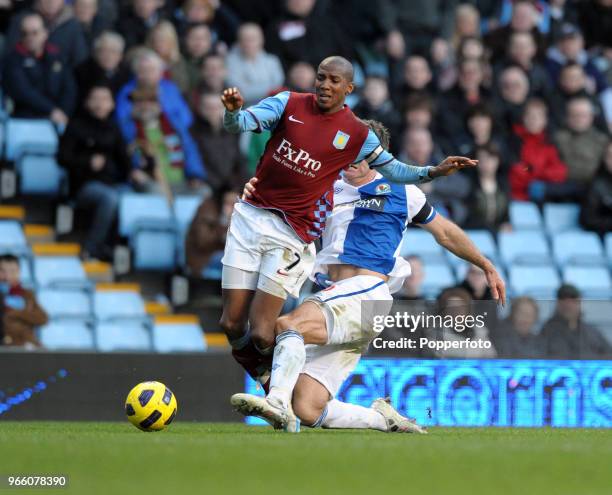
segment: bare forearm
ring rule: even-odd
[[[475,265],[486,271],[493,268],[492,263],[482,254],[463,230],[449,220],[443,231],[436,235],[436,241],[458,257]]]

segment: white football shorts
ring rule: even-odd
[[[306,361],[302,372],[318,381],[326,387],[332,397],[336,395],[342,384],[354,370],[363,352],[367,350],[370,343],[378,334],[373,325],[374,314],[389,314],[393,300],[387,283],[378,277],[370,276],[356,276],[336,283],[306,299],[318,305],[325,315],[328,335],[327,345],[306,345]],[[365,301],[376,301],[376,305],[371,304],[363,305]]]
[[[222,276],[222,287],[226,289],[255,289],[253,279],[257,280],[257,288],[282,298],[288,294],[298,298],[300,290],[313,268],[316,251],[313,243],[306,244],[297,235],[279,216],[265,209],[255,207],[243,202],[239,202],[235,205],[228,231],[222,264],[226,267],[230,267],[250,273],[247,277],[241,278],[226,276]],[[279,294],[272,288],[275,285],[285,290],[285,294]],[[262,279],[262,275],[268,280]]]

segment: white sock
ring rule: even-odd
[[[305,351],[304,340],[302,336],[299,332],[292,330],[288,330],[276,336],[276,345],[274,349],[272,371],[270,381],[270,391],[267,397],[280,402],[284,407],[288,407],[295,386],[300,373],[303,368],[305,360]]]
[[[328,404],[321,417],[314,426],[320,425],[324,428],[334,428],[339,429],[343,428],[366,429],[372,429],[382,431],[387,431],[387,425],[385,420],[380,413],[372,409],[357,405],[342,402],[333,398]]]

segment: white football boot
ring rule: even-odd
[[[374,400],[370,407],[381,414],[384,418],[387,425],[387,432],[408,433],[414,433],[427,434],[426,428],[419,426],[415,421],[401,415],[390,403],[390,398],[379,398]]]
[[[276,429],[292,433],[298,433],[300,430],[300,420],[295,415],[291,407],[285,409],[281,404],[274,401],[269,401],[266,397],[256,396],[251,394],[237,393],[232,396],[230,402],[235,410],[245,416],[253,416],[258,417],[266,421]]]

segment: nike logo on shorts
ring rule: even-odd
[[[297,123],[304,124],[304,122],[296,119],[292,116],[294,115],[290,115],[288,118],[289,121]]]

